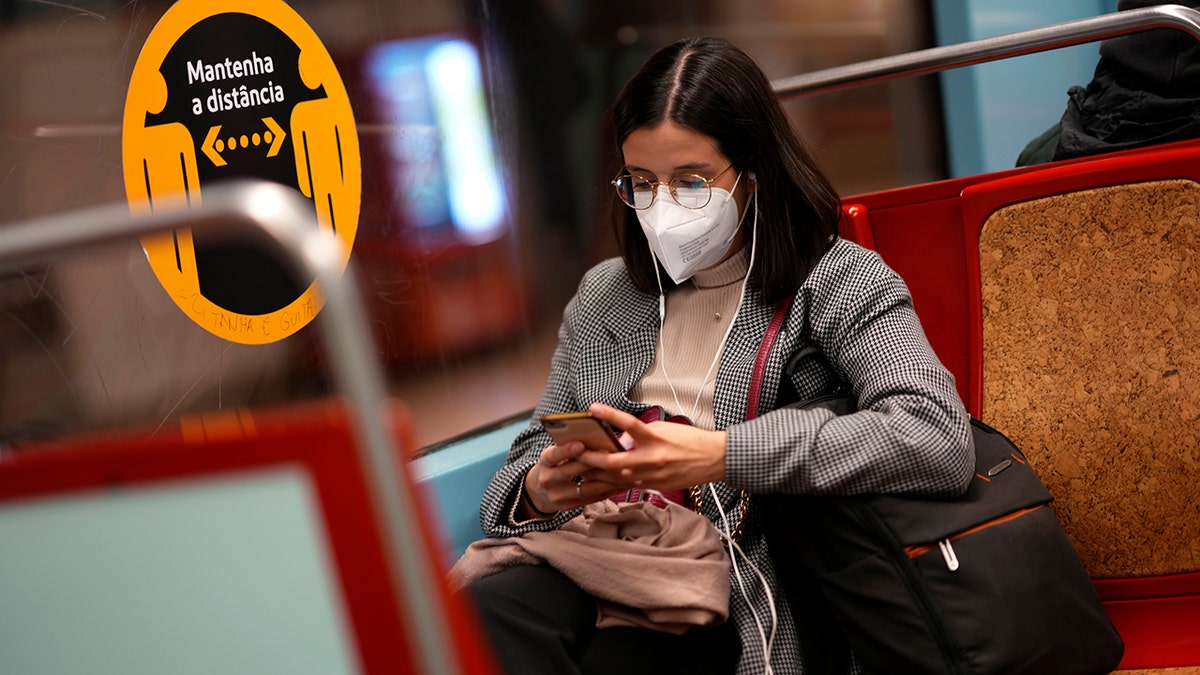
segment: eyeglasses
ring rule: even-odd
[[[684,208],[698,209],[707,205],[711,199],[712,191],[711,184],[732,168],[731,164],[711,179],[695,174],[686,174],[677,176],[665,183],[626,173],[618,176],[611,182],[621,200],[630,207],[637,210],[648,209],[654,202],[660,185],[666,185],[673,199]]]

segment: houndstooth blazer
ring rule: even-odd
[[[936,357],[920,325],[906,284],[873,252],[839,239],[818,263],[800,289],[772,349],[762,383],[758,416],[747,422],[746,409],[753,363],[773,311],[749,288],[721,358],[714,393],[715,427],[727,431],[726,481],[716,485],[725,513],[735,513],[740,490],[756,493],[793,493],[848,494],[877,492],[955,495],[964,491],[975,469],[969,422],[952,377]],[[504,466],[495,475],[481,501],[481,524],[487,537],[503,537],[556,528],[579,511],[561,512],[552,519],[512,525],[510,519],[523,477],[551,441],[537,420],[546,413],[584,409],[595,400],[639,415],[646,406],[629,401],[628,392],[652,364],[659,327],[657,297],[636,290],[620,259],[610,259],[589,270],[566,309],[547,384],[528,428],[516,437]],[[752,499],[740,546],[764,576],[776,607],[776,635],[770,659],[776,675],[803,673],[802,644],[769,557]],[[768,629],[772,621],[764,584],[741,564],[748,602],[740,595],[735,577],[730,610],[743,644],[738,674],[764,673],[764,652],[755,613]],[[809,359],[791,373],[791,385],[802,399],[825,393],[837,379],[850,384],[861,411],[837,418],[825,410],[774,409],[788,359],[805,346],[816,346],[825,356],[825,363]],[[711,519],[719,517],[707,490],[703,510]]]

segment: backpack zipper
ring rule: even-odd
[[[937,547],[941,553],[949,571],[953,572],[959,569],[959,561],[953,547],[952,542],[995,526],[1013,520],[1044,508],[1046,504],[1042,504],[1031,507],[1024,508],[985,522],[952,535],[939,541],[935,544],[905,546],[904,550],[910,559],[921,556]]]

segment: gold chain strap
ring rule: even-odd
[[[740,493],[738,504],[738,517],[730,535],[733,540],[738,541],[740,540],[744,525],[750,499],[750,494],[743,489]],[[696,513],[703,517],[704,513],[702,502],[703,490],[703,485],[694,485],[689,488],[689,492],[693,507]]]

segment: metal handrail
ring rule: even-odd
[[[339,388],[349,400],[351,425],[365,470],[367,488],[382,519],[391,577],[407,619],[404,623],[423,673],[460,673],[446,607],[434,593],[441,581],[431,561],[421,554],[423,548],[412,543],[424,541],[417,515],[421,505],[405,480],[393,440],[384,423],[386,386],[370,355],[375,354],[370,338],[353,268],[348,263],[343,273],[344,247],[334,235],[318,227],[312,205],[295,191],[278,184],[258,181],[233,183],[205,189],[201,207],[160,210],[146,217],[131,217],[127,203],[95,207],[0,226],[0,270],[46,262],[62,254],[79,253],[181,228],[189,228],[206,236],[231,238],[257,235],[285,254],[294,267],[316,278],[326,305],[318,316]]]
[[[1086,43],[1152,29],[1169,28],[1184,31],[1200,41],[1200,11],[1176,5],[1164,5],[1134,10],[1122,11],[1008,34],[886,57],[775,80],[771,83],[777,95],[783,99],[829,92],[992,61]]]

